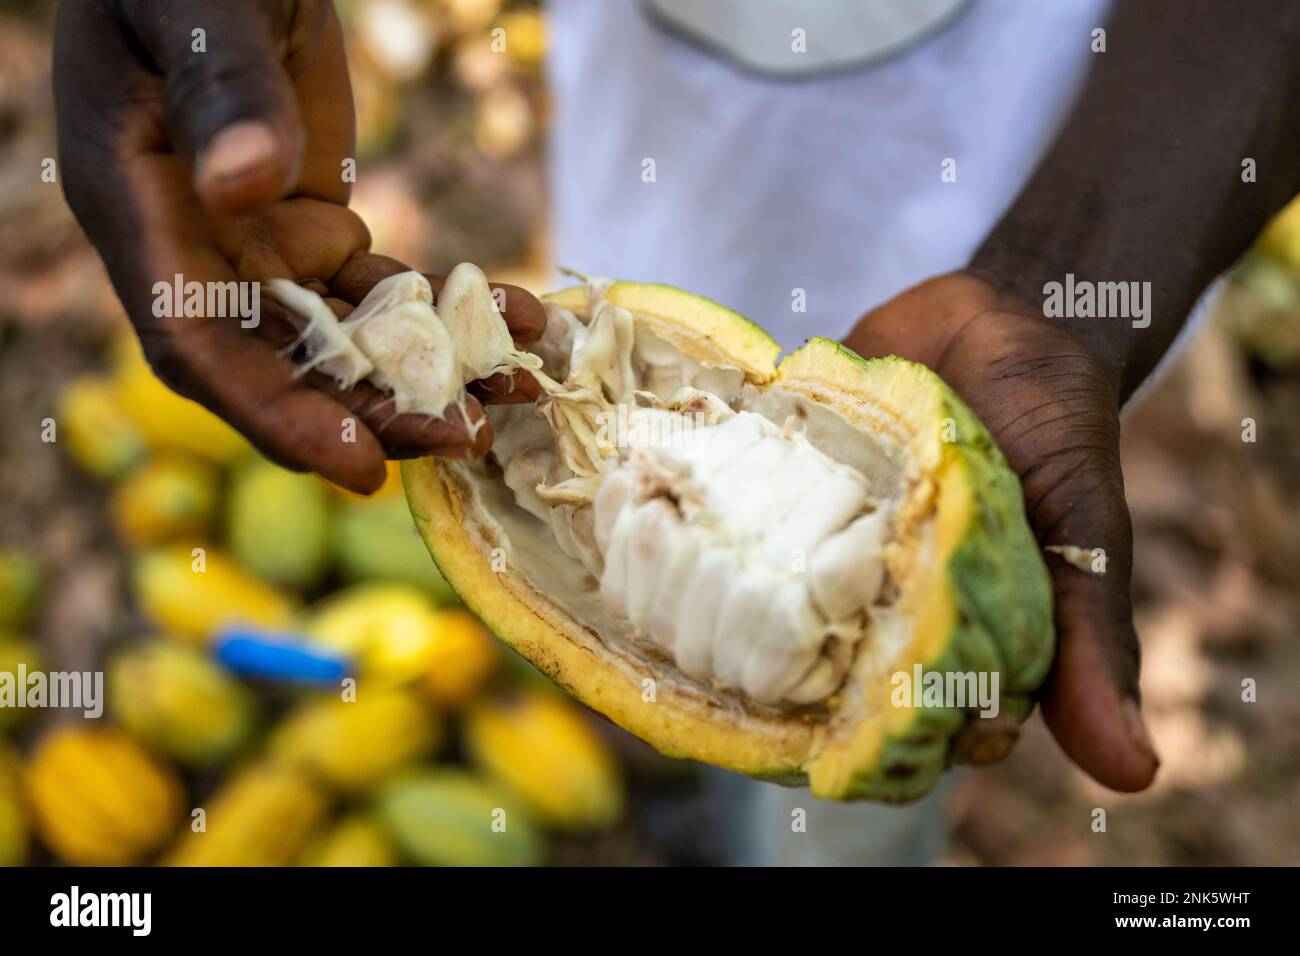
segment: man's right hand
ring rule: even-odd
[[[492,432],[484,426],[474,438],[455,409],[446,421],[394,414],[386,395],[363,383],[344,392],[318,373],[295,378],[293,362],[279,353],[297,334],[281,308],[263,296],[259,327],[244,331],[237,317],[155,317],[154,286],[160,282],[261,282],[274,277],[289,277],[327,296],[337,313],[345,315],[377,280],[407,267],[369,252],[370,233],[347,205],[350,188],[342,167],[354,154],[354,113],[340,26],[328,0],[67,0],[59,9],[54,68],[62,184],[70,206],[100,254],[154,369],[171,387],[228,420],[268,457],[292,469],[313,470],[354,491],[373,491],[384,479],[384,456],[463,455],[485,451]],[[540,302],[522,289],[506,286],[505,317],[520,345],[540,337],[546,321]],[[497,381],[475,389],[484,398],[511,401],[536,397],[535,384],[520,375],[518,389]],[[472,397],[465,412],[472,421],[484,415]]]
[[[894,354],[923,363],[934,369],[984,422],[1022,483],[1027,517],[1042,547],[1103,548],[1107,560],[1100,573],[1083,569],[1053,553],[1046,556],[1053,583],[1058,648],[1056,662],[1044,692],[1043,711],[1048,725],[1070,759],[1100,782],[1119,791],[1138,791],[1150,785],[1159,763],[1141,715],[1138,683],[1140,654],[1130,603],[1132,533],[1120,465],[1118,399],[1122,370],[1107,364],[1076,338],[1045,320],[1040,312],[988,274],[970,270],[936,277],[899,295],[862,318],[845,343],[866,358]]]

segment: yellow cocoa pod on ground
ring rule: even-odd
[[[393,867],[399,864],[397,852],[384,828],[367,814],[357,813],[342,818],[330,829],[312,842],[302,856],[298,865],[316,867]]]
[[[442,731],[439,722],[413,693],[400,689],[368,688],[363,682],[356,702],[333,697],[311,699],[289,714],[273,734],[268,749],[282,762],[304,769],[336,789],[348,793],[362,792],[380,783],[395,772],[433,751],[441,741]]]
[[[226,465],[251,452],[251,447],[235,430],[202,406],[174,392],[158,379],[146,361],[134,336],[125,336],[115,345],[113,382],[119,406],[152,448],[162,452],[179,452],[199,457],[219,465]]]
[[[180,822],[183,810],[183,788],[172,770],[148,755],[122,731],[83,723],[59,727],[42,739],[28,761],[26,788],[37,834],[65,862],[76,865],[130,865],[139,863],[164,844]]]
[[[191,766],[209,767],[233,756],[249,739],[255,728],[256,708],[252,694],[237,679],[199,652],[178,643],[155,640],[135,647],[115,656],[108,669],[109,697],[117,720],[149,746]]]
[[[266,628],[286,627],[293,619],[293,605],[286,596],[247,572],[229,557],[213,548],[188,548],[181,546],[149,551],[137,558],[133,572],[136,596],[148,616],[162,631],[197,642],[207,641],[224,625],[245,625]]]
[[[344,655],[355,662],[363,678],[389,685],[411,682],[427,672],[436,653],[436,610],[427,592],[407,584],[375,582],[351,586],[322,602],[305,623],[304,630],[313,642]]]
[[[434,649],[422,681],[422,688],[433,703],[442,709],[455,709],[467,704],[487,682],[501,661],[500,649],[495,639],[473,614],[461,607],[437,612],[434,616]]]
[[[292,472],[255,457],[239,466],[233,475],[227,507],[227,542],[232,553],[241,564],[263,579],[285,587],[305,590],[319,581],[327,566],[331,515],[329,493],[320,481],[313,476]]]
[[[350,587],[320,604],[304,626],[311,640],[354,659],[364,679],[386,685],[418,682],[430,700],[444,710],[461,706],[480,688],[499,663],[500,655],[495,639],[464,609],[437,610],[428,592],[408,584],[375,582]]]
[[[0,681],[9,684],[16,696],[19,686],[19,665],[25,666],[25,674],[43,670],[43,658],[39,648],[34,642],[21,637],[0,632]],[[6,705],[4,685],[0,683],[0,729],[15,725],[31,712],[26,708]]]
[[[113,480],[128,472],[145,458],[149,449],[144,435],[121,405],[116,384],[106,377],[89,375],[73,379],[60,394],[55,413],[58,443],[81,469],[101,479]]]
[[[144,547],[179,538],[196,539],[203,535],[210,523],[217,503],[218,476],[212,466],[193,459],[166,457],[149,462],[134,471],[113,489],[110,506],[115,526],[121,538],[132,547]]]
[[[22,866],[27,859],[28,841],[27,827],[21,790],[20,764],[18,755],[6,741],[0,738],[0,867]]]
[[[264,761],[244,768],[201,804],[202,816],[192,819],[188,830],[163,863],[174,866],[285,866],[293,863],[319,828],[329,804],[325,793],[304,774],[290,767]]]
[[[490,775],[515,792],[531,814],[541,822],[562,830],[592,830],[612,825],[624,811],[624,791],[614,757],[576,706],[552,691],[523,689],[480,701],[465,717],[465,740],[472,759]]]

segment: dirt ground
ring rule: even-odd
[[[1300,428],[1300,366],[1265,366],[1217,322],[1210,325],[1127,421],[1122,451],[1137,540],[1133,597],[1144,656],[1143,693],[1162,767],[1154,788],[1138,796],[1120,796],[1095,785],[1067,763],[1036,715],[1012,757],[997,767],[961,776],[953,808],[954,839],[944,861],[966,864],[1300,864]],[[104,519],[104,489],[79,475],[40,435],[62,385],[78,372],[98,367],[121,312],[95,259],[66,211],[59,187],[39,181],[40,160],[55,154],[48,79],[48,8],[21,15],[0,3],[0,521],[0,541],[34,548],[53,575],[40,624],[41,638],[69,667],[133,620],[122,581],[123,557]],[[370,220],[382,222],[392,253],[435,271],[459,257],[481,262],[503,279],[536,278],[544,255],[544,194],[538,133],[488,157],[472,129],[483,96],[449,80],[406,94],[406,129],[359,187],[358,200]],[[681,773],[626,745],[642,815],[626,829],[558,856],[569,862],[643,862],[682,858],[681,852],[651,845],[648,834],[662,833],[666,818],[699,858],[710,856],[687,798],[659,799],[656,781],[681,782]],[[517,83],[543,127],[545,98],[535,82]],[[1255,420],[1255,442],[1243,441],[1243,419]],[[1093,832],[1097,807],[1106,810],[1106,832]],[[1243,702],[1243,681],[1255,682],[1256,699]]]

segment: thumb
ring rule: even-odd
[[[1143,789],[1151,783],[1159,764],[1142,717],[1137,686],[1139,662],[1138,641],[1130,619],[1127,598],[1117,594],[1118,588],[1062,560],[1050,559],[1053,581],[1059,639],[1057,663],[1042,700],[1043,717],[1062,748],[1074,762],[1102,784],[1125,793]]]
[[[291,81],[284,64],[283,50],[308,46],[314,51],[325,17],[290,12],[298,7],[323,8],[321,4],[292,5],[254,0],[222,0],[221,4],[193,0],[144,0],[122,5],[123,16],[163,77],[166,123],[175,149],[189,162],[197,194],[209,209],[222,214],[251,210],[281,197],[297,179],[302,165],[305,135]]]
[[[1033,523],[1045,548],[1053,583],[1056,625],[1059,637],[1057,661],[1041,703],[1048,726],[1070,759],[1101,783],[1122,792],[1141,790],[1151,783],[1159,763],[1140,712],[1139,682],[1140,650],[1132,619],[1130,588],[1132,533],[1117,454],[1105,454],[1099,446],[1084,452],[1077,447],[1059,452],[1052,464],[1069,463],[1063,470],[1049,466],[1024,475],[1025,494]],[[1094,437],[1099,437],[1100,423],[1095,423]],[[1104,439],[1098,445],[1114,447]]]

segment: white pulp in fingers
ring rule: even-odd
[[[371,378],[378,386],[393,393],[395,410],[400,413],[415,412],[430,415],[442,415],[449,406],[455,404],[461,393],[455,353],[445,327],[427,304],[417,301],[406,301],[376,313],[353,330],[353,340],[376,366]]]
[[[370,318],[409,302],[417,302],[431,307],[433,299],[431,288],[426,277],[417,272],[409,271],[387,277],[374,285],[370,291],[344,321],[344,325],[350,332],[359,327]]]
[[[485,275],[478,267],[470,263],[460,263],[449,273],[437,299],[437,313],[446,326],[453,342],[460,365],[462,384],[485,378],[499,371],[506,371],[515,366],[506,361],[516,351],[507,324],[497,308],[492,291]]]
[[[300,376],[315,368],[333,377],[340,388],[349,388],[373,372],[373,363],[351,340],[331,308],[320,295],[282,278],[268,281],[268,289],[278,302],[293,313],[306,321],[297,340],[290,348],[290,353],[300,345],[306,347],[310,360],[295,371]]]
[[[449,407],[464,408],[463,384],[499,371],[540,368],[541,359],[515,350],[507,325],[497,309],[484,274],[468,262],[454,268],[439,296],[439,306],[452,320],[446,323],[434,305],[431,287],[423,275],[410,271],[390,276],[376,284],[346,320],[340,322],[321,296],[285,280],[273,280],[268,284],[275,298],[307,322],[298,341],[307,348],[308,360],[300,371],[316,367],[334,376],[340,387],[349,388],[364,378],[393,394],[394,410],[445,418]],[[483,425],[481,419],[469,426],[472,435]]]

